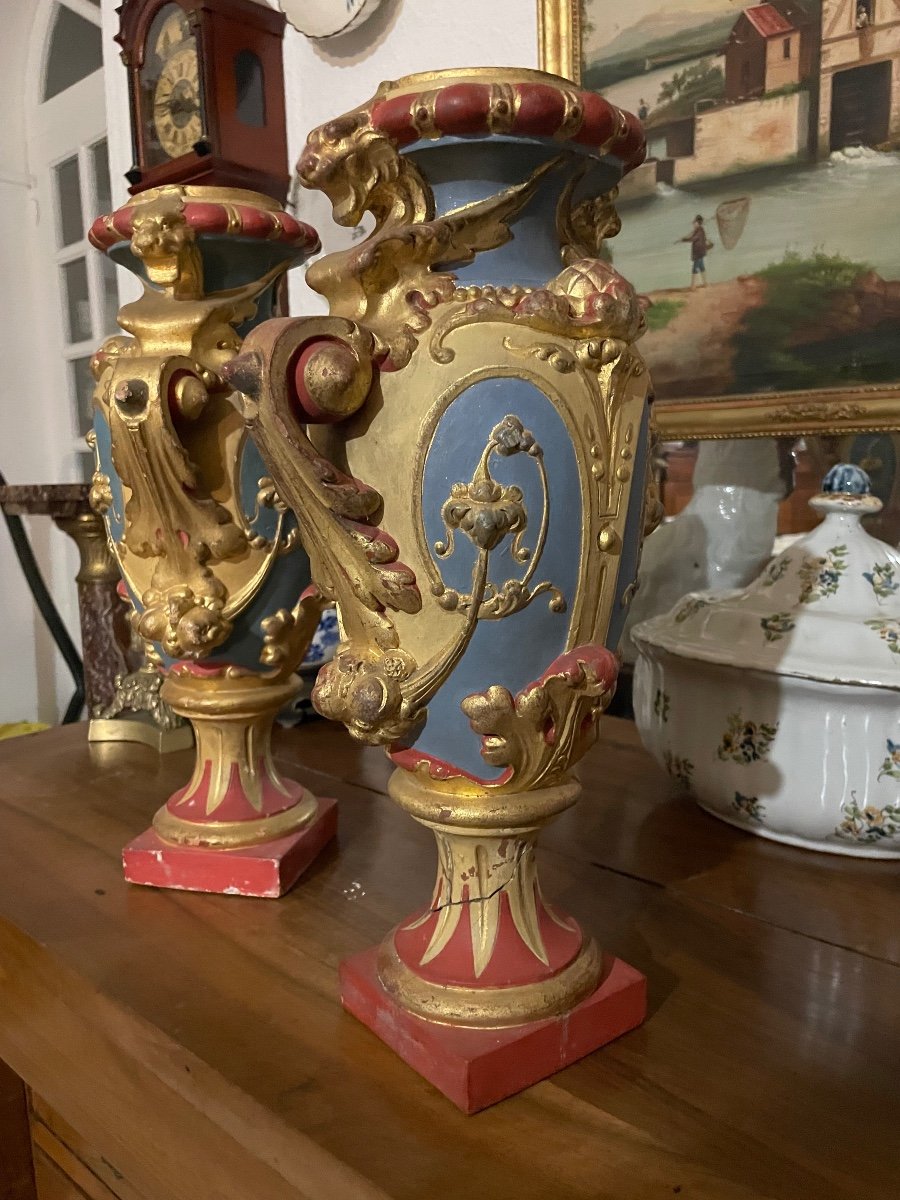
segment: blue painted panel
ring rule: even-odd
[[[278,263],[297,258],[297,249],[284,244],[252,238],[221,235],[201,235],[197,240],[203,259],[205,288],[208,293],[225,291],[241,287],[264,274]],[[121,242],[110,248],[109,257],[119,265],[131,271],[141,279],[147,282],[147,275],[143,262],[131,252],[130,242]],[[270,305],[267,301],[260,304],[260,313],[254,323],[248,323],[248,328],[271,315]]]
[[[262,669],[259,658],[262,641],[261,621],[281,608],[292,609],[311,581],[309,560],[301,547],[285,557],[276,560],[265,583],[250,605],[236,619],[232,636],[223,646],[218,648],[204,660],[211,663],[227,662],[253,669]]]
[[[539,595],[526,609],[502,619],[480,621],[465,655],[429,707],[429,720],[415,744],[419,749],[482,777],[492,778],[502,773],[487,766],[480,754],[480,737],[473,733],[459,706],[463,697],[500,683],[514,694],[538,677],[565,648],[577,582],[582,523],[582,499],[575,452],[564,422],[547,397],[534,384],[522,379],[490,378],[468,387],[449,407],[439,423],[426,460],[423,485],[423,517],[429,547],[447,536],[440,512],[454,482],[469,482],[495,425],[509,413],[518,416],[543,449],[551,503],[547,544],[532,583],[549,580],[560,589],[568,604],[566,613],[550,612],[548,594]],[[533,550],[542,514],[541,488],[535,462],[525,453],[505,458],[494,455],[490,462],[491,473],[500,484],[521,486],[529,520],[525,545]],[[436,558],[446,585],[468,593],[477,551],[467,536],[457,530],[454,553],[444,561]],[[509,538],[492,554],[491,580],[499,586],[510,578],[521,578],[527,566],[512,562]]]
[[[109,477],[113,503],[106,516],[109,531],[113,540],[118,542],[124,530],[124,497],[121,483],[113,465],[110,427],[101,413],[95,408],[93,426],[97,442],[97,452],[101,472]]]
[[[452,266],[460,284],[543,286],[563,269],[556,231],[556,207],[563,190],[575,173],[588,164],[588,172],[577,193],[596,195],[616,186],[622,171],[618,161],[590,159],[581,148],[553,142],[494,137],[482,141],[443,137],[439,143],[418,142],[406,150],[432,186],[438,215],[459,207],[494,196],[512,186],[526,181],[540,165],[561,157],[561,165],[544,176],[533,197],[511,222],[513,239],[497,249],[480,253],[473,263]]]
[[[224,661],[251,668],[260,668],[259,655],[262,644],[261,621],[282,607],[292,609],[311,582],[310,564],[304,549],[299,546],[288,555],[276,560],[263,587],[252,603],[236,618],[231,639],[209,656],[209,662]],[[248,436],[243,443],[240,467],[241,504],[247,517],[253,516],[259,479],[269,474],[254,442]],[[277,524],[277,514],[273,509],[262,508],[251,526],[254,532],[270,539],[274,536]],[[295,527],[297,522],[292,512],[286,515],[283,533]]]
[[[274,537],[278,521],[278,514],[274,509],[261,507],[254,518],[260,478],[270,477],[270,472],[263,460],[255,443],[248,436],[244,441],[241,456],[239,476],[240,496],[240,503],[254,533],[270,539]],[[296,520],[292,512],[287,512],[285,522],[285,529],[293,529],[296,525]]]

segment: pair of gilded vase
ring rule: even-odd
[[[463,1108],[478,1109],[584,1054],[643,1019],[644,980],[543,899],[533,850],[541,827],[575,802],[580,790],[570,768],[592,742],[616,681],[614,653],[634,583],[641,538],[657,507],[647,480],[649,411],[648,376],[634,345],[644,326],[638,297],[611,265],[604,240],[617,232],[615,185],[645,154],[638,122],[593,94],[536,71],[473,70],[414,76],[381,87],[372,101],[312,132],[298,167],[301,183],[325,192],[341,225],[373,224],[370,234],[308,266],[306,282],[327,301],[328,315],[274,316],[285,271],[320,248],[315,232],[257,193],[183,186],[147,191],[91,228],[92,244],[143,277],[143,296],[120,311],[122,329],[96,355],[94,506],[103,514],[142,637],[157,644],[166,668],[165,696],[198,733],[195,772],[125,853],[126,878],[143,884],[277,896],[293,883],[335,831],[335,806],[278,774],[270,754],[271,722],[298,687],[295,673],[326,605],[336,604],[342,639],[313,690],[315,707],[363,741],[384,746],[396,767],[389,790],[405,811],[435,832],[440,867],[433,899],[377,946],[342,965],[342,1001]]]

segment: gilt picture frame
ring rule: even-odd
[[[900,214],[890,197],[900,185],[900,38],[884,0],[777,0],[751,6],[732,0],[674,3],[670,0],[638,0],[627,8],[607,0],[538,0],[540,66],[597,91],[643,118],[648,137],[648,161],[624,182],[617,201],[624,228],[610,248],[613,261],[645,300],[648,326],[642,347],[657,386],[656,425],[665,440],[837,434],[900,429]]]

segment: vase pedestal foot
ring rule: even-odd
[[[151,828],[127,845],[123,852],[124,875],[127,882],[153,887],[265,898],[277,898],[286,893],[315,860],[337,831],[337,800],[319,797],[317,815],[300,830],[253,845],[228,849],[173,844],[164,840]]]
[[[379,946],[345,960],[340,967],[342,1006],[381,1038],[401,1058],[466,1113],[474,1113],[535,1084],[641,1024],[646,1016],[646,977],[620,959],[604,954],[600,983],[582,1002],[566,1013],[520,1025],[494,1028],[478,1028],[427,1021],[402,1007],[383,989],[378,972]]]
[[[187,785],[175,792],[153,818],[152,828],[126,846],[122,854],[126,881],[149,886],[214,893],[276,898],[288,891],[337,831],[337,801],[317,798],[298,782],[281,777],[271,756],[271,733],[276,713],[297,694],[299,679],[272,681],[261,676],[234,676],[184,665],[168,675],[161,693],[177,714],[192,724],[197,744],[193,775]]]

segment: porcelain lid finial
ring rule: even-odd
[[[840,463],[832,467],[825,476],[822,486],[822,493],[837,493],[855,495],[868,494],[872,491],[869,477],[866,472],[854,464]]]
[[[866,472],[854,464],[840,463],[830,469],[823,480],[821,492],[810,499],[809,504],[816,511],[824,513],[838,512],[854,516],[858,519],[879,512],[883,506],[881,501],[871,494],[871,485],[869,477]]]

